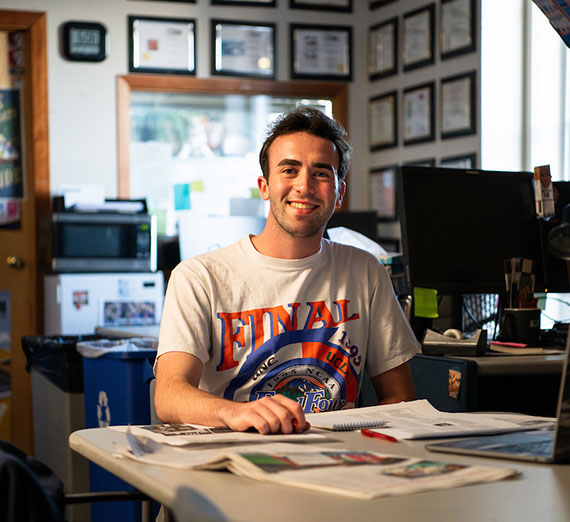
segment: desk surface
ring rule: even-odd
[[[112,455],[114,441],[125,443],[125,435],[104,427],[77,431],[70,436],[70,445],[72,449],[105,468],[160,502],[170,507],[179,522],[194,521],[312,521],[354,521],[385,520],[394,521],[427,520],[472,522],[542,520],[566,522],[570,517],[570,466],[540,464],[439,454],[425,450],[425,441],[402,441],[397,444],[364,437],[358,432],[334,433],[335,442],[326,443],[330,446],[416,456],[422,456],[457,463],[482,463],[493,466],[514,468],[523,474],[518,478],[485,484],[369,500],[364,500],[290,487],[272,485],[236,476],[228,472],[212,471],[183,471],[116,458]]]
[[[545,355],[487,355],[479,357],[463,356],[455,356],[447,355],[446,358],[451,358],[472,361],[477,365],[477,371],[479,375],[495,375],[538,374],[560,374],[561,372],[564,359],[564,353],[559,354]]]

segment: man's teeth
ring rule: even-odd
[[[295,202],[290,202],[291,206],[295,207],[293,208],[304,209],[310,209],[315,208],[315,205],[301,203]]]

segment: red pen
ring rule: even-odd
[[[397,441],[399,440],[392,436],[385,434],[377,432],[372,431],[367,429],[361,429],[361,434],[367,437],[376,438],[378,438],[392,442],[399,442]]]

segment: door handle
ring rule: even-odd
[[[19,269],[23,268],[24,264],[24,263],[23,259],[17,256],[8,256],[7,259],[7,263],[10,268]]]

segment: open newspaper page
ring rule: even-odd
[[[312,489],[364,499],[454,487],[470,484],[495,481],[516,475],[516,470],[496,467],[462,465],[439,461],[384,454],[373,452],[332,449],[308,443],[273,443],[192,445],[180,447],[159,443],[151,439],[143,439],[128,432],[127,436],[128,446],[116,443],[115,450],[118,456],[149,464],[171,467],[176,469],[215,470],[226,469],[239,476],[284,485]]]
[[[257,432],[238,432],[226,427],[213,427],[191,424],[174,423],[170,424],[139,425],[133,426],[111,426],[107,428],[126,433],[130,433],[143,439],[149,439],[159,443],[174,446],[184,446],[193,444],[197,445],[223,443],[234,443],[273,442],[284,441],[288,442],[299,441],[314,441],[323,440],[327,437],[320,434],[307,432],[301,433],[263,435]]]
[[[227,468],[237,475],[277,484],[304,488],[365,499],[413,493],[424,491],[457,487],[471,484],[496,481],[517,475],[517,471],[511,469],[473,465],[467,465],[372,452],[329,449],[324,451],[284,452],[268,453],[264,451],[240,451],[227,454]],[[207,465],[198,469],[208,469]]]

